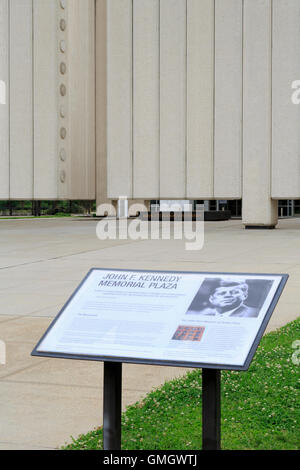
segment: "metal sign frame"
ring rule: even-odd
[[[103,450],[121,450],[121,444],[122,374],[122,363],[128,363],[197,368],[202,368],[202,450],[221,450],[221,370],[235,370],[244,371],[248,369],[267,325],[289,276],[285,274],[259,274],[259,275],[281,277],[281,280],[256,335],[243,366],[234,366],[218,364],[192,363],[184,361],[160,360],[133,358],[97,356],[74,354],[41,352],[37,350],[39,346],[91,273],[96,270],[143,272],[157,272],[177,274],[188,274],[239,275],[248,276],[255,275],[255,273],[232,273],[169,271],[111,269],[107,268],[92,268],[79,285],[49,327],[32,352],[34,356],[81,360],[98,361],[104,362],[103,401]]]
[[[289,276],[285,274],[244,273],[222,272],[176,271],[148,270],[126,269],[104,268],[91,268],[84,278],[50,325],[31,353],[32,356],[80,360],[107,362],[115,362],[177,367],[210,369],[246,371],[249,367],[265,330],[283,290]],[[267,276],[280,277],[281,280],[260,326],[244,363],[242,366],[223,364],[198,363],[194,362],[175,360],[166,360],[148,359],[129,357],[98,355],[92,355],[68,353],[46,352],[38,351],[39,346],[58,320],[74,297],[93,271],[139,272],[144,273],[188,274],[214,275],[219,276],[225,275],[244,276]]]

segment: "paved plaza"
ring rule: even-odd
[[[241,221],[209,222],[205,223],[205,244],[201,251],[186,251],[184,240],[145,240],[141,241],[123,240],[98,240],[96,236],[96,220],[76,218],[55,219],[0,220],[0,339],[6,343],[7,357],[6,365],[0,365],[0,449],[54,449],[70,441],[70,436],[76,437],[102,424],[102,363],[30,357],[31,351],[52,320],[91,267],[133,269],[207,271],[211,272],[288,273],[290,278],[266,331],[275,329],[298,317],[300,310],[300,219],[282,219],[276,230],[244,230]],[[184,369],[136,365],[123,365],[123,408],[140,399],[153,388],[176,376],[185,373]]]

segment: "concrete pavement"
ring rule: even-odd
[[[277,229],[273,231],[266,230],[244,231],[240,221],[212,222],[205,223],[205,243],[202,251],[186,251],[183,240],[162,241],[158,240],[133,241],[129,240],[99,241],[95,236],[96,221],[92,219],[30,219],[26,220],[0,220],[0,340],[5,341],[7,350],[7,362],[5,366],[0,365],[0,449],[51,449],[61,446],[73,436],[86,432],[102,423],[102,364],[86,362],[31,357],[30,352],[56,314],[91,267],[146,269],[278,273],[289,273],[290,278],[268,327],[268,332],[298,317],[300,312],[299,286],[300,282],[300,219],[281,220]],[[123,380],[123,407],[140,399],[150,390],[167,380],[184,373],[184,369],[135,365],[124,365]]]

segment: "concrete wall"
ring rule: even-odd
[[[108,196],[115,199],[120,195],[136,198],[227,198],[236,199],[242,197],[242,130],[243,76],[243,2],[239,0],[110,0],[108,4],[108,76],[107,86],[108,100]]]
[[[107,26],[108,58],[107,90],[108,102],[107,125],[108,197],[112,199],[124,194],[132,198],[198,198],[233,199],[244,198],[244,220],[247,225],[260,224],[273,225],[276,221],[276,205],[270,199],[300,198],[300,179],[299,166],[300,140],[298,128],[300,108],[291,103],[291,83],[300,77],[300,33],[299,24],[300,6],[297,0],[109,0],[108,5]]]
[[[7,90],[6,105],[0,104],[0,199],[54,199],[58,198],[91,199],[95,198],[95,29],[94,0],[25,0],[0,0],[0,80],[5,81]]]
[[[2,102],[0,105],[0,198],[7,198],[9,194],[9,105],[7,104],[9,91],[9,4],[8,0],[0,0],[0,80],[5,83],[5,92],[6,96],[2,98]]]
[[[273,91],[272,112],[272,198],[298,198],[300,191],[300,135],[299,131],[300,115],[300,105],[291,104],[291,83],[300,78],[300,2],[296,0],[273,0],[273,28],[272,87]]]
[[[244,7],[244,85],[243,122],[243,218],[246,225],[261,225],[274,226],[277,221],[276,204],[271,201],[271,193],[272,175],[271,171],[272,153],[272,30],[272,3],[268,0],[245,0]]]
[[[299,131],[300,107],[291,103],[292,82],[300,78],[300,31],[298,23],[300,6],[297,0],[108,0],[0,0],[0,79],[6,83],[7,103],[0,105],[0,199],[98,198],[98,203],[124,196],[133,199],[244,199],[244,223],[273,225],[276,221],[276,206],[271,199],[300,198],[300,174],[299,170],[300,138]]]

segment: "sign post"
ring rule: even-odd
[[[103,396],[103,446],[104,450],[121,450],[121,407],[122,385],[122,363],[118,362],[104,362],[104,373]]]
[[[202,450],[220,450],[221,446],[220,444],[221,434],[221,398],[220,394],[221,382],[221,371],[216,369],[204,369],[202,371]]]
[[[121,405],[122,383],[122,363],[116,362],[104,362],[103,411],[103,450],[121,450]],[[220,450],[220,443],[221,427],[220,422],[221,410],[220,387],[220,370],[203,368],[202,371],[202,450]]]
[[[94,268],[89,272],[48,329],[32,352],[33,356],[100,361],[104,361],[104,387],[103,400],[104,404],[103,441],[105,450],[121,450],[121,419],[122,363],[144,364],[202,369],[202,447],[206,450],[220,450],[220,427],[221,405],[220,390],[221,370],[231,370],[244,371],[248,370],[262,336],[274,310],[288,278],[287,274],[219,273],[168,271],[150,271]]]

